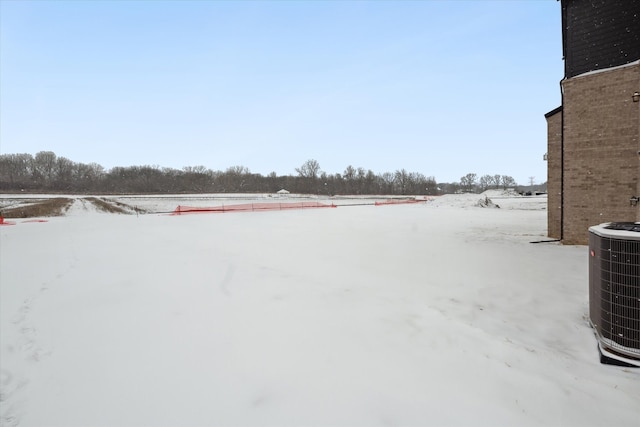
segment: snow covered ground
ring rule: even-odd
[[[172,216],[164,214],[124,215],[102,213],[78,199],[67,216],[0,227],[0,414],[2,426],[415,426],[426,425],[549,426],[638,426],[640,415],[640,369],[600,365],[588,320],[587,247],[529,242],[546,240],[546,198],[491,194],[443,196],[425,203],[390,206],[341,206],[337,208]],[[134,204],[124,198],[114,199],[153,211],[170,211],[183,202],[176,197],[140,197]],[[488,195],[501,209],[479,208],[478,201]],[[206,197],[201,206],[212,205]]]

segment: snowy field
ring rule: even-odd
[[[390,206],[356,205],[370,199],[339,199],[339,208],[232,213],[123,215],[100,213],[78,199],[66,216],[0,227],[0,414],[2,426],[436,426],[640,426],[640,370],[599,364],[596,340],[588,324],[587,247],[529,242],[546,240],[546,199],[492,193],[485,195],[452,195],[421,203]],[[180,197],[117,197],[117,201],[155,212],[168,212],[185,203]],[[478,207],[478,201],[488,196],[500,209]],[[203,197],[200,206],[211,206],[212,198]]]

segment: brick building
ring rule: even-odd
[[[562,105],[546,114],[548,134],[548,235],[569,244],[588,244],[588,226],[613,221],[640,221],[640,202],[636,201],[640,193],[640,0],[561,0],[564,77],[560,83]]]

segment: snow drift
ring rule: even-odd
[[[79,209],[44,223],[24,223],[0,228],[1,420],[7,426],[77,426],[330,425],[334,426],[417,425],[578,425],[637,426],[640,391],[640,370],[600,365],[588,319],[587,248],[528,242],[546,239],[544,198],[490,197],[501,209],[484,209],[476,206],[479,196],[455,195],[423,203],[388,206],[340,206],[336,209],[285,210],[224,215],[117,215]],[[147,197],[149,205],[171,211],[180,201]]]

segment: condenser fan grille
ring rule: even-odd
[[[617,222],[615,223],[611,223],[607,225],[604,227],[605,229],[618,230],[626,231],[639,232],[640,234],[640,223],[628,222]]]
[[[640,359],[640,236],[631,230],[618,228],[609,228],[610,225],[590,228],[590,266],[589,276],[590,298],[590,318],[601,344],[606,348],[619,354]],[[613,230],[613,236],[607,236],[608,230]],[[628,223],[636,227],[640,227],[640,224]],[[625,235],[633,236],[625,239]]]

